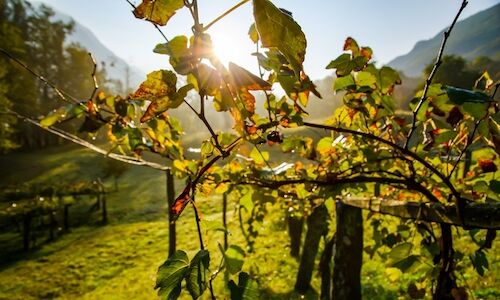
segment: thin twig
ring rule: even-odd
[[[40,74],[36,72],[23,62],[17,58],[15,57],[6,50],[2,48],[0,48],[0,52],[4,55],[9,59],[17,64],[37,78],[45,84],[54,90],[61,100],[68,103],[80,104],[80,101],[76,98],[63,91],[56,86],[50,82],[43,76]]]
[[[235,10],[241,6],[245,4],[251,0],[243,0],[231,8],[226,11],[222,14],[209,23],[208,25],[204,26],[203,31],[207,31],[210,27],[222,19]]]
[[[443,39],[435,62],[431,72],[428,77],[425,83],[424,89],[421,97],[416,107],[413,112],[412,126],[409,132],[405,143],[404,148],[407,149],[410,140],[416,128],[416,117],[424,102],[427,98],[427,94],[433,79],[436,73],[442,62],[442,58],[447,41],[454,26],[463,10],[467,6],[468,2],[467,0],[463,0],[461,6],[456,15],[453,21],[450,26],[444,33]]]
[[[93,100],[99,88],[99,87],[96,76],[97,66],[96,60],[95,59],[91,52],[88,53],[88,54],[93,64],[93,69],[91,75],[91,76],[93,80],[94,87],[90,97],[90,98],[88,99]]]
[[[169,40],[157,24],[156,24],[153,22],[149,21],[147,22],[151,23],[162,36],[167,43],[169,42]],[[128,0],[125,0],[127,3],[131,5],[134,9],[135,10],[137,8],[133,3]]]
[[[408,149],[402,147],[390,141],[374,135],[367,133],[350,129],[344,128],[305,122],[304,121],[303,125],[309,127],[329,130],[337,132],[347,133],[355,135],[360,136],[376,141],[383,143],[389,146],[403,154],[408,156],[419,162],[441,179],[451,191],[454,197],[458,199],[463,199],[460,194],[453,185],[447,177],[428,162],[427,161]]]
[[[140,158],[133,157],[112,153],[84,140],[76,136],[57,128],[53,127],[46,127],[42,126],[39,122],[29,117],[20,114],[12,110],[8,110],[8,112],[14,115],[18,118],[49,132],[61,137],[67,140],[87,148],[93,151],[101,154],[107,157],[124,162],[129,164],[145,166],[155,169],[164,171],[168,169],[168,167],[152,162],[144,160]]]

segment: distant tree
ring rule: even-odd
[[[73,22],[54,21],[54,10],[42,5],[33,8],[29,2],[22,0],[0,0],[0,47],[8,51],[27,64],[31,65],[35,71],[51,82],[57,85],[80,101],[88,100],[93,90],[94,83],[91,74],[93,70],[93,65],[87,51],[79,45],[73,44],[67,46],[65,42],[67,37],[73,30]],[[27,72],[12,64],[3,57],[0,60],[0,120],[2,125],[0,129],[0,152],[5,152],[17,145],[24,149],[41,148],[61,144],[61,139],[22,122],[15,123],[13,117],[5,113],[9,107],[20,113],[35,117],[41,116],[58,107],[61,103],[54,91],[41,81],[37,81]],[[106,78],[106,73],[103,67],[99,66],[96,76],[103,92],[109,90],[107,86],[112,86]],[[77,128],[81,125],[75,121],[62,125],[64,129],[72,129]]]
[[[500,76],[500,61],[495,60],[485,56],[481,56],[476,58],[470,63],[470,68],[479,72],[481,72],[488,71],[488,72],[492,78],[499,78]]]
[[[482,72],[475,70],[470,68],[468,62],[463,58],[458,56],[451,55],[443,57],[442,63],[436,74],[434,78],[434,83],[440,83],[450,85],[461,88],[469,89],[473,86],[475,81],[480,77]],[[424,77],[427,78],[431,71],[434,65],[434,62],[432,62],[424,69]],[[424,83],[423,82],[419,88],[423,87]]]
[[[0,153],[5,153],[20,146],[15,140],[15,128],[17,125],[16,119],[6,112],[8,109],[12,108],[17,101],[16,94],[21,91],[29,98],[34,94],[34,79],[26,72],[21,70],[12,64],[4,57],[0,57],[0,149]],[[15,55],[23,59],[27,58],[27,48],[24,41],[22,30],[14,23],[14,19],[18,20],[22,20],[26,17],[21,1],[8,1],[0,0],[0,47],[10,51]]]

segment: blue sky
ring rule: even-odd
[[[296,0],[274,0],[275,4],[292,12],[295,19],[302,27],[308,40],[305,70],[313,78],[320,78],[330,74],[324,68],[331,60],[340,54],[344,39],[348,36],[354,37],[360,44],[372,47],[377,61],[384,64],[397,56],[409,52],[417,41],[430,38],[450,23],[460,6],[461,0],[422,0],[412,1],[390,0],[359,0],[355,1],[323,0],[312,1]],[[129,4],[124,0],[43,0],[41,1],[70,16],[91,30],[110,50],[145,72],[168,67],[167,57],[152,53],[153,46],[162,41],[161,37],[149,23],[133,18]],[[252,20],[252,12],[251,3],[247,3],[229,16],[212,27],[209,31],[220,55],[253,71],[256,69],[255,59],[250,55],[256,48],[246,35]],[[201,22],[206,24],[226,10],[236,4],[240,0],[199,0]],[[174,16],[163,30],[168,37],[190,33],[191,21],[190,16],[185,9]],[[500,0],[470,0],[462,16],[464,18],[494,5]],[[139,0],[133,2],[139,4]]]

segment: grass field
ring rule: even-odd
[[[26,254],[19,253],[21,246],[17,233],[0,232],[1,252],[5,254],[0,260],[0,299],[157,299],[154,287],[157,268],[167,258],[168,244],[168,225],[166,221],[165,173],[143,167],[131,167],[119,180],[119,190],[108,195],[109,224],[104,226],[99,224],[97,216],[90,216],[84,225],[74,226],[70,233],[62,235],[50,243],[41,243],[38,249]],[[284,213],[278,204],[267,206],[269,213],[262,223],[258,224],[259,234],[257,238],[255,252],[247,253],[243,269],[254,275],[262,290],[262,299],[304,299],[292,292],[298,263],[289,253]],[[2,172],[0,179],[4,184],[28,181],[33,182],[64,182],[82,180],[92,180],[101,175],[100,167],[105,159],[86,150],[69,146],[30,153],[23,153],[0,157]],[[411,274],[401,274],[394,269],[386,269],[384,262],[377,254],[373,259],[364,258],[363,273],[363,292],[366,299],[404,299],[407,286],[414,279]],[[499,268],[500,253],[495,244],[489,252],[489,269],[482,278],[471,268],[470,263],[463,265],[462,276],[458,280],[465,283],[475,293],[475,299],[500,299]],[[202,213],[205,242],[211,254],[211,266],[219,265],[221,257],[217,244],[223,242],[223,233],[217,229],[221,227],[221,197],[216,195],[208,198],[200,198],[197,205]],[[178,221],[178,248],[187,250],[191,258],[199,248],[192,210],[188,208]],[[238,199],[230,198],[229,219],[229,243],[247,248],[234,208]],[[456,241],[456,247],[470,254],[475,248],[463,231]],[[221,275],[214,282],[216,293],[222,299],[229,298]],[[366,221],[365,242],[370,244],[371,228]],[[313,287],[319,291],[319,273],[314,273]],[[305,299],[317,299],[318,295],[311,291]],[[79,209],[75,208],[73,214],[86,211],[84,205]],[[176,190],[180,192],[183,182],[177,181]],[[398,222],[393,218],[386,218],[387,222],[394,224]],[[190,299],[189,294],[183,292],[182,299]],[[111,179],[105,183],[112,186]],[[208,300],[208,292],[203,297]]]

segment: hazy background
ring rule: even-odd
[[[295,19],[300,24],[308,39],[308,43],[305,70],[313,78],[319,79],[331,73],[324,67],[340,53],[344,39],[348,36],[354,37],[361,45],[369,45],[374,51],[376,60],[385,64],[397,56],[409,52],[417,41],[430,38],[450,24],[462,1],[454,0],[430,0],[408,1],[391,0],[377,1],[366,0],[360,1],[340,1],[336,0],[310,1],[295,1],[275,0],[275,4],[292,12]],[[47,4],[59,11],[72,16],[75,20],[91,30],[103,44],[130,64],[138,67],[145,72],[167,67],[166,56],[153,54],[152,50],[157,43],[163,42],[160,36],[149,23],[135,19],[131,12],[131,6],[124,0],[42,0]],[[211,28],[209,32],[217,45],[230,44],[230,49],[219,50],[226,61],[234,61],[251,70],[256,70],[256,63],[249,54],[256,49],[247,36],[248,29],[252,22],[252,14],[251,3],[247,3],[231,14],[225,19]],[[200,21],[206,24],[240,1],[213,0],[200,2]],[[173,17],[164,29],[167,36],[172,37],[181,34],[190,34],[191,20],[187,10],[183,9]],[[496,0],[471,0],[460,18],[465,18],[500,2]],[[134,1],[137,5],[141,1]]]

